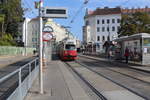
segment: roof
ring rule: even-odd
[[[150,13],[150,8],[147,7],[143,8],[137,8],[127,9],[129,8],[124,9],[119,7],[113,8],[103,7],[105,8],[97,8],[97,9],[93,11],[91,10],[87,10],[85,17],[87,17],[99,15],[105,15],[120,14],[132,14],[138,12],[143,12]]]
[[[142,38],[142,37],[145,38],[147,37],[150,38],[150,34],[148,33],[138,33],[140,34],[136,34],[129,36],[124,36],[114,40],[114,41],[118,42],[121,41],[125,41],[137,39]]]
[[[144,8],[138,8],[134,9],[136,8],[128,9],[121,9],[122,14],[132,14],[138,12],[143,12],[150,13],[150,8],[146,7]]]
[[[121,8],[117,7],[118,8],[110,8],[106,7],[104,8],[100,9],[102,8],[98,8],[94,11],[88,11],[86,17],[98,15],[106,15],[117,14],[121,14]]]

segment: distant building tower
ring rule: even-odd
[[[88,43],[90,42],[100,45],[98,46],[99,48],[95,50],[98,52],[99,52],[104,48],[102,47],[105,41],[112,41],[113,39],[118,37],[118,32],[117,34],[119,27],[120,29],[121,13],[121,8],[117,7],[118,8],[110,8],[106,7],[104,8],[98,8],[94,11],[88,11],[87,9],[86,14],[84,18],[85,25],[83,27],[83,41],[84,43]]]

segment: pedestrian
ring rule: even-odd
[[[112,57],[112,50],[109,50],[109,61],[111,61]]]
[[[126,47],[124,56],[125,56],[126,63],[128,63],[129,51],[130,50]]]
[[[110,46],[108,50],[108,58],[110,62],[112,58],[112,46]]]

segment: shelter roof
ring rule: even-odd
[[[145,37],[150,38],[150,34],[148,33],[137,33],[139,34],[135,34],[130,36],[125,36],[115,39],[114,41],[118,42],[125,41],[133,40],[143,38],[147,38]]]

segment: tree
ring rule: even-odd
[[[3,40],[5,36],[10,35],[11,35],[11,36],[14,40],[17,36],[18,32],[18,26],[21,21],[23,21],[23,10],[21,6],[21,0],[7,0],[3,1],[0,5],[0,39]]]
[[[4,34],[2,38],[0,38],[0,45],[3,46],[11,46],[16,45],[16,44],[13,38],[10,34]]]
[[[136,13],[135,13],[131,15],[124,15],[122,16],[121,25],[121,29],[120,27],[118,34],[119,32],[119,36],[133,35],[134,34],[146,32],[146,33],[150,33],[150,26],[149,28],[150,24],[150,15],[146,13],[138,12]]]

